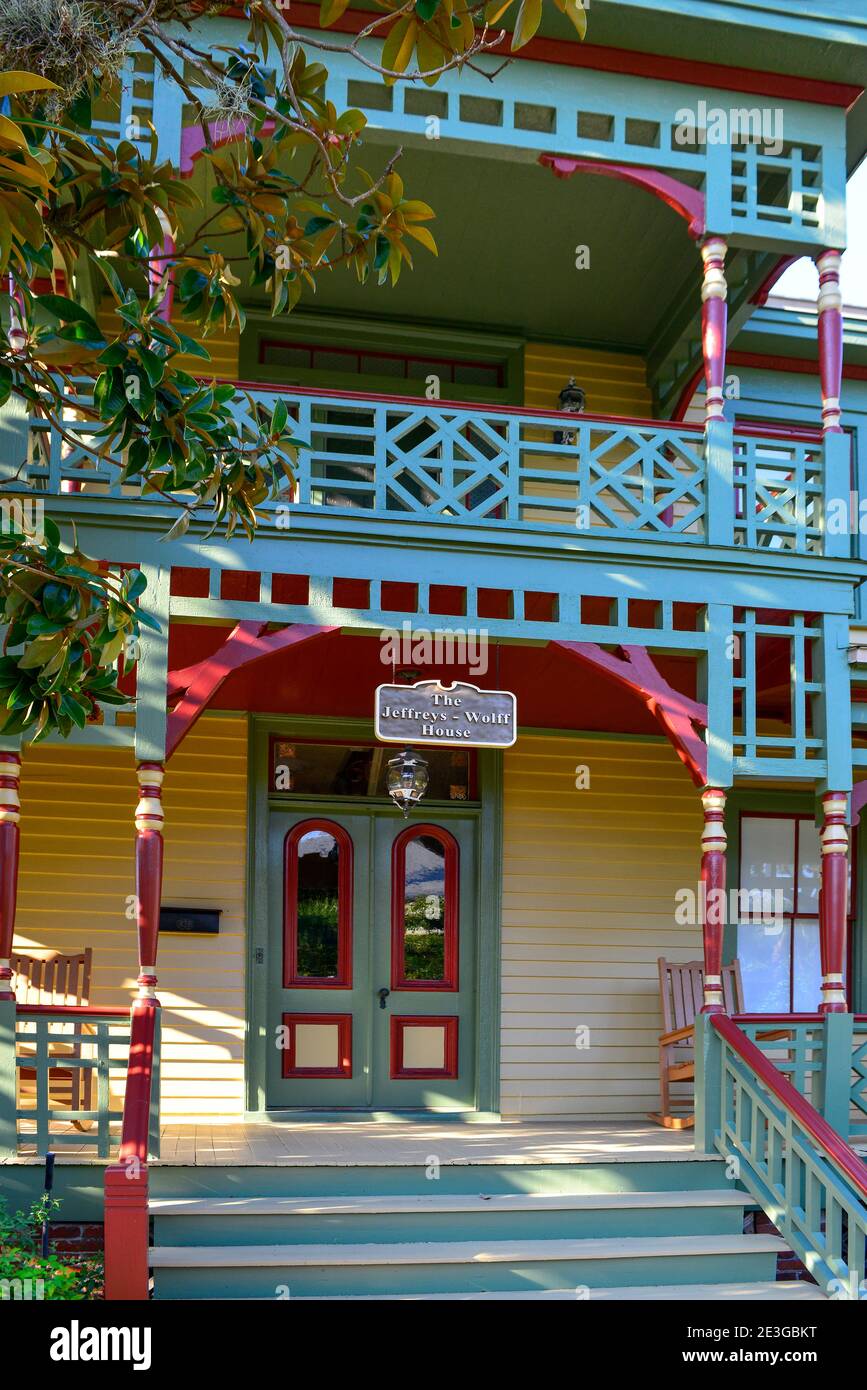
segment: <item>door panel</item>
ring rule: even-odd
[[[373,1023],[373,1106],[388,1109],[472,1109],[475,1103],[475,824],[469,820],[404,825],[391,819],[377,821],[374,840],[375,914],[373,965],[374,992],[389,989],[383,1009],[377,1000]]]
[[[271,1010],[268,1055],[268,1106],[336,1109],[369,1105],[369,944],[370,820],[365,815],[308,816],[273,813],[270,824],[269,965]]]
[[[475,898],[476,821],[470,817],[405,823],[389,810],[312,815],[274,811],[269,828],[269,994],[267,1098],[268,1108],[439,1110],[473,1109],[475,1102],[476,903]]]

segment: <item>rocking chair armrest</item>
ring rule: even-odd
[[[690,1024],[664,1034],[659,1037],[659,1044],[660,1048],[676,1043],[685,1039],[690,1038],[694,1035],[694,1024]]]
[[[790,1029],[777,1029],[775,1030],[764,1030],[756,1033],[756,1041],[792,1041],[792,1033]]]

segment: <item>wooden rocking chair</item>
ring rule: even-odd
[[[691,1096],[671,1098],[672,1083],[694,1081],[695,1065],[693,1040],[695,1020],[703,1005],[703,961],[695,960],[677,964],[659,957],[658,962],[661,1010],[664,1030],[659,1039],[660,1112],[649,1113],[649,1118],[666,1128],[682,1129],[694,1126],[693,1100]],[[725,1012],[730,1016],[744,1013],[743,989],[739,961],[722,966],[722,983]],[[790,1030],[772,1029],[757,1035],[758,1041],[790,1040]]]
[[[13,954],[10,961],[13,974],[13,988],[18,1005],[88,1005],[92,970],[92,948],[86,948],[82,953],[67,955],[48,951],[39,955]],[[90,1068],[52,1066],[49,1072],[49,1097],[72,1110],[91,1110],[92,1086],[92,1072]],[[71,1040],[68,1044],[60,1041],[51,1044],[51,1058],[81,1057],[81,1042]],[[24,1066],[18,1068],[19,1092],[29,1090],[28,1084],[36,1081],[36,1069]],[[72,1121],[73,1125],[80,1130],[90,1129],[90,1122]],[[24,1056],[31,1055],[36,1051],[25,1043],[20,1049]],[[87,1025],[80,1022],[78,1031],[85,1032]]]

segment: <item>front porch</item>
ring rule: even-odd
[[[366,1116],[329,1121],[261,1121],[165,1124],[161,1127],[159,1157],[151,1160],[150,1167],[347,1167],[424,1165],[434,1153],[441,1164],[452,1166],[512,1164],[580,1164],[691,1161],[697,1157],[691,1132],[667,1130],[648,1122],[596,1122],[554,1123],[376,1120]],[[68,1137],[56,1162],[72,1165],[100,1163],[86,1134],[76,1143],[71,1125],[64,1128]],[[42,1166],[44,1158],[36,1152],[35,1135],[24,1122],[18,1156],[0,1160],[3,1165]],[[697,1155],[700,1159],[713,1161],[712,1156]]]

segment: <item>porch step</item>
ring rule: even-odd
[[[419,1242],[347,1244],[156,1246],[151,1253],[157,1298],[321,1296],[344,1297],[362,1294],[456,1294],[514,1292],[545,1289],[563,1291],[618,1286],[626,1270],[632,1284],[643,1286],[772,1281],[777,1257],[788,1248],[775,1236],[719,1235],[606,1238]]]
[[[775,1282],[628,1286],[588,1289],[588,1301],[723,1301],[730,1299],[740,1302],[759,1301],[827,1301],[827,1297],[816,1284],[805,1281]],[[447,1294],[394,1294],[350,1296],[349,1301],[415,1301],[419,1300],[486,1301],[534,1300],[576,1302],[576,1289],[529,1289],[525,1291],[482,1292]],[[327,1301],[313,1296],[296,1301]]]
[[[341,1243],[442,1242],[494,1238],[608,1237],[646,1235],[740,1234],[748,1195],[728,1188],[691,1191],[584,1193],[466,1193],[308,1197],[156,1198],[149,1205],[155,1221],[155,1243],[169,1245],[264,1245]]]

